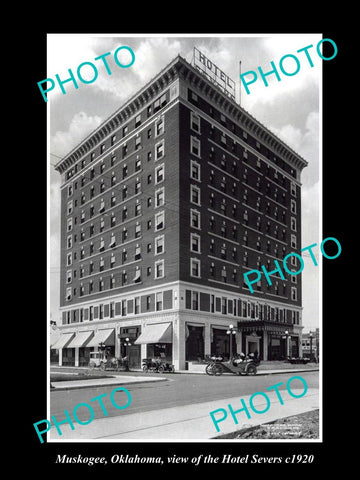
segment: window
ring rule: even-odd
[[[200,253],[200,237],[198,234],[192,233],[190,235],[190,250],[193,252]]]
[[[155,263],[155,279],[163,278],[164,276],[164,260],[160,260],[156,262]]]
[[[135,127],[136,129],[139,125],[140,127],[141,121],[141,116],[140,114],[136,116],[135,121]]]
[[[110,240],[109,248],[113,248],[116,244],[116,241],[115,236],[113,233]]]
[[[156,144],[155,147],[155,161],[159,160],[160,159],[164,156],[164,140],[162,140],[162,141]]]
[[[192,291],[191,294],[192,299],[191,297],[192,310],[198,310],[199,308],[199,293],[195,291]]]
[[[196,102],[198,101],[198,97],[197,94],[191,91],[190,90],[191,98],[192,100]]]
[[[190,188],[190,201],[195,204],[200,206],[200,196],[201,196],[200,192],[200,188],[194,185],[191,185]]]
[[[67,214],[71,214],[73,211],[73,200],[70,200],[67,204]]]
[[[291,299],[294,301],[298,300],[297,299],[297,288],[295,287],[291,287]]]
[[[113,253],[110,260],[110,268],[113,268],[115,264],[116,259]]]
[[[71,216],[67,221],[67,230],[68,232],[72,230],[73,223],[72,218]]]
[[[164,253],[164,235],[162,235],[155,238],[155,255],[158,255]]]
[[[104,269],[104,262],[103,258],[100,258],[99,269],[99,271],[103,271]]]
[[[190,226],[194,228],[200,229],[200,212],[196,210],[191,209],[190,216]]]
[[[134,189],[135,194],[138,194],[141,190],[141,182],[139,181],[138,180],[135,184],[135,191]]]
[[[156,208],[164,205],[164,187],[162,187],[162,188],[155,191],[155,206]]]
[[[291,199],[291,213],[296,214],[296,201],[293,199]]]
[[[291,230],[296,231],[296,219],[293,217],[291,217]]]
[[[139,238],[141,235],[141,225],[139,224],[138,223],[135,227],[135,238]]]
[[[136,203],[135,210],[135,216],[137,216],[141,215],[141,205],[139,202],[137,205]]]
[[[297,248],[297,246],[296,235],[291,235],[291,247],[293,248]]]
[[[164,133],[164,117],[162,117],[157,121],[155,123],[155,135],[156,137]]]
[[[135,297],[135,301],[134,304],[135,304],[134,308],[134,312],[135,314],[139,314],[140,312],[140,297]]]
[[[157,294],[156,292],[156,300],[155,298],[156,304],[156,310],[158,311],[163,309],[163,296],[162,292],[158,292]]]
[[[67,266],[73,265],[72,264],[72,253],[68,253],[67,256],[67,264],[66,262]]]
[[[135,260],[140,260],[141,258],[141,247],[137,245],[135,251],[134,260],[137,261]]]
[[[67,273],[66,279],[66,283],[71,283],[72,279],[72,270],[68,270]]]
[[[200,278],[200,261],[199,259],[191,258],[190,261],[190,276],[197,278]]]
[[[195,137],[191,137],[190,142],[190,151],[192,154],[197,156],[200,157],[200,140]]]
[[[67,248],[69,248],[67,249],[72,248],[72,235],[69,235],[67,238]]]
[[[291,182],[291,188],[290,186],[291,196],[292,194],[295,198],[296,196],[296,184],[293,182]]]
[[[66,300],[69,301],[71,300],[72,296],[72,291],[71,287],[68,287],[66,290]]]
[[[191,129],[199,133],[200,133],[200,116],[191,111],[190,124]]]
[[[166,100],[166,94],[164,94],[156,100],[153,105],[153,113],[155,113],[166,105],[167,101]]]
[[[101,213],[105,211],[105,203],[103,199],[102,199],[100,203],[99,211],[97,212]]]
[[[141,170],[141,159],[137,159],[135,163],[135,171],[137,172]]]
[[[156,166],[155,173],[155,182],[156,184],[161,183],[164,179],[164,164],[162,164],[157,167]]]
[[[191,160],[190,167],[190,177],[195,180],[200,181],[200,164],[197,162],[193,160]]]
[[[155,231],[161,230],[161,229],[165,228],[165,215],[164,211],[160,212],[155,215]]]

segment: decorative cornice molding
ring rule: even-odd
[[[157,96],[163,89],[178,77],[194,86],[206,98],[217,105],[245,130],[259,140],[300,171],[309,163],[295,152],[280,139],[229,97],[224,94],[218,87],[209,81],[195,68],[179,55],[173,61],[118,110],[60,161],[56,164],[55,169],[62,174],[68,168],[94,148],[105,138],[115,131],[146,104]]]

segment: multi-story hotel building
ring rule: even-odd
[[[61,196],[61,319],[58,323],[61,335],[52,348],[59,350],[59,364],[87,365],[90,351],[105,345],[118,357],[125,354],[124,338],[128,337],[132,344],[129,348],[130,366],[140,366],[142,358],[159,356],[171,361],[177,369],[184,369],[187,362],[212,354],[228,354],[231,336],[234,351],[247,353],[257,351],[263,360],[301,354],[301,275],[287,275],[284,279],[276,272],[270,276],[272,285],[263,276],[251,293],[243,277],[244,272],[264,266],[268,272],[275,270],[275,259],[281,264],[287,254],[301,251],[301,192],[300,175],[307,162],[261,124],[196,68],[178,55],[171,63],[55,166],[62,177]],[[230,323],[237,329],[236,335],[226,335]],[[298,271],[296,256],[291,256],[293,270]]]

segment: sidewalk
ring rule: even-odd
[[[210,440],[217,436],[270,422],[282,418],[299,414],[319,408],[319,389],[309,388],[306,394],[300,398],[291,397],[287,392],[282,392],[283,404],[281,404],[275,393],[269,395],[271,402],[270,408],[264,413],[259,414],[250,409],[249,404],[250,395],[241,396],[252,415],[249,419],[243,410],[235,414],[239,424],[235,424],[229,409],[229,403],[235,411],[242,408],[239,396],[214,401],[149,411],[94,420],[90,425],[77,425],[73,431],[68,424],[62,425],[62,436],[58,435],[54,429],[50,430],[48,441],[58,442],[65,441],[103,440],[108,441],[120,440],[149,441],[199,441]],[[220,431],[217,431],[209,413],[218,409],[227,410],[227,416],[224,421],[218,423]],[[261,411],[266,409],[265,399],[256,401],[256,410]],[[218,412],[214,417],[218,420],[225,414]],[[303,391],[293,389],[293,393],[300,396]],[[225,440],[213,440],[225,442]]]

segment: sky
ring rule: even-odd
[[[232,35],[146,35],[88,35],[48,34],[47,39],[47,78],[55,79],[56,74],[63,80],[69,78],[68,68],[75,73],[80,65],[87,61],[97,66],[98,77],[91,83],[83,83],[77,80],[78,89],[70,82],[64,84],[65,94],[57,86],[47,94],[49,172],[48,176],[49,212],[48,217],[49,247],[49,311],[52,320],[59,321],[60,223],[60,176],[53,166],[67,154],[178,55],[192,62],[194,45],[236,83],[236,100],[248,112],[305,159],[308,163],[302,174],[302,248],[322,241],[321,228],[322,162],[320,149],[322,132],[321,88],[322,82],[322,61],[316,51],[316,46],[322,38],[322,34]],[[303,286],[303,319],[304,331],[318,327],[321,323],[321,255],[319,249],[313,249],[320,266],[315,266],[309,256],[304,255]],[[121,68],[115,63],[113,53],[121,46],[129,46],[135,54],[135,62],[128,68]],[[253,85],[249,85],[250,95],[240,86],[239,73],[244,74],[249,71],[256,71],[259,78]],[[260,78],[258,66],[266,73],[273,69],[270,62],[274,62],[280,75],[281,82],[273,75],[267,75],[268,87]],[[91,80],[94,73],[90,65],[81,66],[81,74],[85,80]],[[285,55],[290,55],[282,60],[283,69],[289,73],[294,72],[297,65],[291,55],[298,59],[300,67],[295,75],[284,75],[278,65]],[[124,49],[119,54],[119,61],[125,65],[131,62],[129,52]],[[313,63],[312,67],[304,52],[296,52],[312,44],[308,51]],[[109,52],[106,66],[102,60],[94,59]]]

